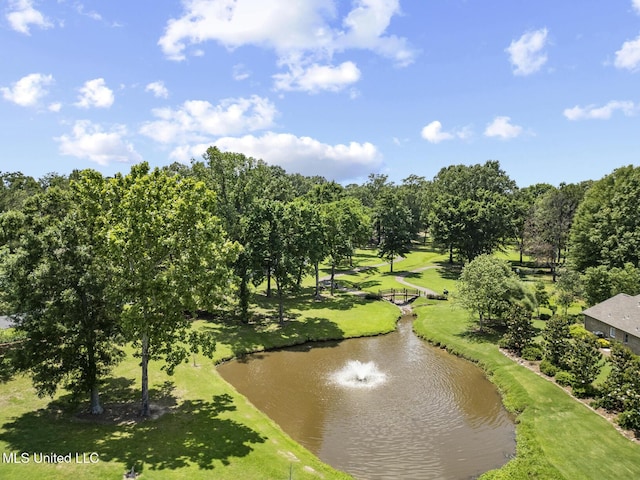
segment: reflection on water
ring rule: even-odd
[[[404,318],[399,323],[398,331],[384,336],[314,344],[265,353],[239,361],[229,362],[218,367],[220,374],[257,407],[271,417],[292,437],[329,464],[362,479],[459,479],[472,478],[490,469],[500,467],[515,453],[515,438],[513,421],[502,405],[496,389],[476,366],[425,343],[413,334],[410,321]],[[335,374],[356,359],[364,365],[375,366],[386,380],[374,388],[351,388],[335,381]]]

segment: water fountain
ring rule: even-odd
[[[336,383],[342,386],[357,388],[370,388],[377,387],[386,381],[386,374],[378,369],[377,365],[373,361],[367,362],[363,362],[356,360],[349,360],[345,366],[331,375],[331,379]]]

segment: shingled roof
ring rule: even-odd
[[[631,334],[640,337],[640,295],[632,296],[622,293],[589,308],[583,311],[583,314],[607,324],[615,328]]]

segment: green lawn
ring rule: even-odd
[[[124,470],[134,465],[145,479],[238,479],[284,479],[351,478],[327,466],[283,433],[277,426],[218,376],[213,361],[197,356],[195,363],[181,365],[170,378],[154,362],[151,367],[152,402],[167,410],[161,417],[143,422],[127,422],[117,425],[82,421],[74,415],[78,410],[64,393],[53,401],[36,397],[27,378],[20,377],[0,386],[0,452],[99,453],[98,464],[64,464],[56,465],[0,463],[0,479],[120,479]],[[413,304],[417,317],[413,328],[423,337],[481,365],[503,394],[504,405],[517,414],[517,456],[501,469],[484,474],[484,479],[565,479],[640,478],[640,446],[621,436],[614,427],[554,384],[503,356],[497,348],[495,336],[478,336],[467,312],[454,306],[454,302],[430,301],[420,298]],[[214,362],[248,353],[314,340],[332,339],[391,332],[400,311],[390,304],[342,294],[316,301],[307,287],[303,293],[285,302],[286,322],[280,326],[275,319],[275,302],[257,294],[253,308],[257,315],[252,325],[221,321],[198,321],[197,328],[209,330],[218,337]],[[395,264],[396,273],[389,274],[386,267],[343,277],[338,281],[371,291],[402,286],[395,281],[395,274],[404,274],[407,281],[439,292],[446,288],[455,296],[455,280],[460,268],[448,266],[443,255],[422,246]],[[129,356],[105,383],[103,401],[114,406],[119,402],[135,412],[139,394],[139,361]],[[371,265],[380,262],[371,251],[361,253],[360,261]],[[416,273],[409,272],[425,265],[435,267]]]
[[[479,363],[502,392],[505,405],[511,410],[519,413],[517,420],[517,456],[502,469],[484,474],[484,479],[568,479],[640,478],[640,446],[623,437],[610,423],[573,398],[553,383],[517,364],[500,353],[496,345],[496,338],[480,336],[475,330],[476,325],[466,311],[453,307],[449,303],[419,301],[414,309],[418,316],[414,324],[417,333],[432,342],[444,346],[451,351]],[[451,292],[455,287],[454,281],[441,278],[441,286],[449,285]]]
[[[14,452],[72,454],[98,452],[100,461],[95,464],[15,464],[0,462],[0,479],[121,479],[124,471],[134,465],[145,479],[286,479],[351,478],[326,465],[291,439],[268,418],[257,410],[218,375],[211,360],[197,357],[195,367],[192,362],[179,366],[173,376],[167,376],[157,363],[151,362],[150,382],[152,386],[151,401],[169,412],[155,420],[117,425],[80,421],[74,414],[78,411],[64,394],[53,401],[36,397],[28,379],[21,377],[0,386],[0,454]],[[318,303],[306,295],[287,302],[288,320],[283,327],[265,317],[254,326],[241,326],[234,323],[214,323],[201,321],[198,326],[219,333],[216,361],[248,352],[314,340],[333,339],[392,331],[399,313],[397,308],[385,302],[369,301],[352,296],[341,295]],[[103,402],[110,404],[120,403],[133,412],[137,409],[139,393],[139,362],[130,356],[114,372],[103,389]],[[262,299],[256,309],[273,316],[273,304]]]

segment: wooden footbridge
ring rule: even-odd
[[[378,293],[379,297],[392,302],[395,303],[401,302],[405,303],[410,302],[414,300],[422,295],[421,291],[417,289],[411,289],[405,288],[403,289],[397,289],[379,290]]]

